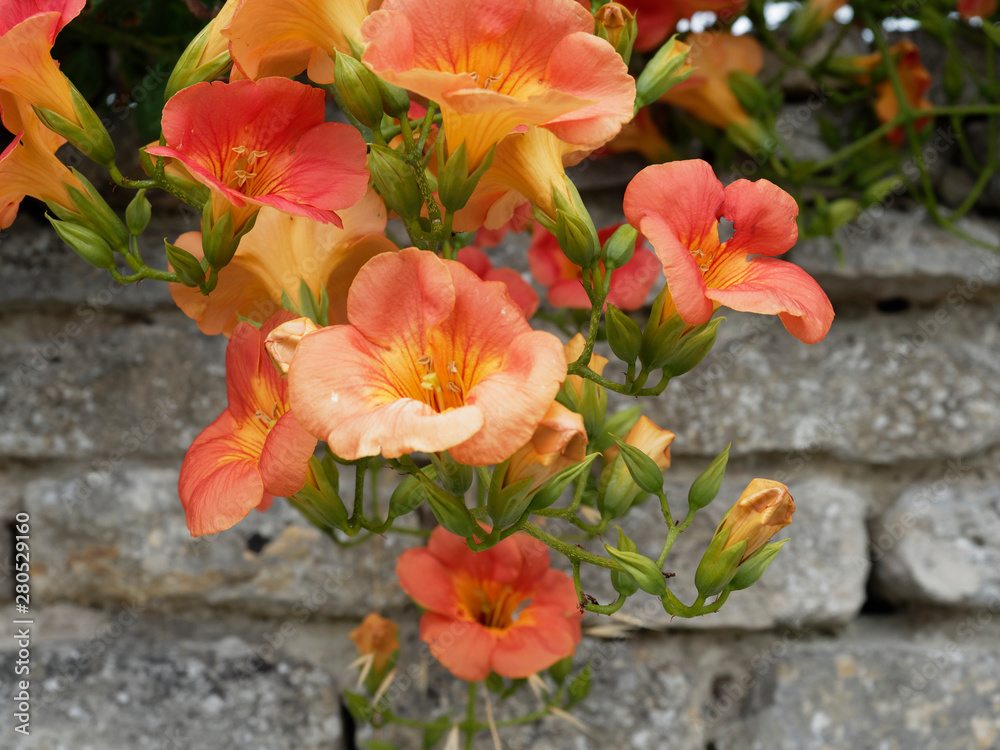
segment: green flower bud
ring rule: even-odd
[[[377,76],[376,81],[382,101],[384,111],[391,117],[398,118],[408,114],[411,104],[409,95],[405,89],[387,82]]]
[[[636,81],[636,98],[634,108],[635,112],[657,100],[672,87],[688,78],[694,70],[693,66],[686,63],[690,49],[689,45],[679,41],[675,35],[664,44],[647,64]]]
[[[59,237],[82,258],[92,266],[106,270],[115,269],[114,254],[107,242],[98,234],[91,229],[82,225],[61,221],[50,216],[46,215]]]
[[[423,199],[413,170],[395,150],[372,143],[369,158],[369,168],[374,186],[391,210],[395,211],[404,221],[411,222],[419,219],[423,205]]]
[[[468,171],[468,161],[466,147],[464,141],[459,147],[447,160],[438,181],[438,195],[442,205],[449,211],[455,212],[466,206],[482,176],[492,164],[495,151],[495,146],[491,149],[478,167],[470,175]]]
[[[747,540],[743,540],[731,547],[726,547],[726,542],[731,531],[727,528],[720,533],[717,532],[701,560],[695,574],[695,583],[700,595],[706,598],[721,593],[734,577],[747,544]]]
[[[690,488],[688,496],[688,506],[694,510],[700,510],[712,502],[718,493],[725,473],[729,455],[730,446],[727,444],[727,448],[714,459],[706,470],[699,475]]]
[[[613,559],[619,563],[627,574],[632,577],[643,590],[656,596],[662,596],[668,588],[662,572],[654,561],[636,552],[624,551],[619,550],[605,543],[605,548]]]
[[[719,326],[725,318],[719,317],[693,329],[682,337],[662,366],[663,372],[674,378],[691,370],[704,359],[714,346]]]
[[[165,241],[166,254],[168,263],[184,285],[191,287],[199,287],[205,283],[205,271],[202,267],[200,261],[187,251],[177,246]]]
[[[610,2],[598,9],[594,14],[596,35],[608,41],[615,49],[622,58],[625,64],[629,64],[637,32],[637,24],[634,16],[628,8],[618,2]]]
[[[734,70],[729,73],[728,78],[729,86],[744,109],[751,114],[759,114],[767,111],[769,107],[769,94],[758,78],[742,70]]]
[[[82,125],[78,125],[55,112],[41,107],[33,106],[35,113],[49,129],[59,134],[90,159],[107,167],[114,166],[115,150],[110,136],[97,115],[73,84],[67,80],[74,111]]]
[[[653,459],[637,447],[629,444],[617,436],[611,435],[620,450],[620,455],[635,483],[646,492],[658,495],[663,491],[663,475],[661,470]]]
[[[601,259],[608,271],[623,267],[633,258],[638,232],[628,224],[622,224],[604,244],[601,254]]]
[[[372,129],[379,128],[383,117],[382,97],[377,84],[377,77],[360,61],[346,54],[338,52],[335,58],[335,84],[347,111],[362,124]]]
[[[145,196],[145,189],[138,192],[126,208],[126,225],[128,230],[131,235],[136,236],[141,235],[147,227],[151,219],[151,204]]]
[[[626,365],[635,362],[640,350],[642,342],[642,332],[636,322],[620,309],[608,303],[606,314],[606,327],[608,342],[612,350]]]
[[[481,530],[469,511],[463,499],[446,492],[422,473],[417,476],[426,494],[429,506],[441,526],[453,533],[466,538]]]
[[[70,169],[84,187],[84,192],[73,186],[67,186],[67,191],[76,210],[92,228],[106,239],[114,250],[124,252],[128,245],[129,236],[125,226],[91,182],[81,173],[74,169]]]
[[[411,475],[405,477],[396,488],[390,497],[388,512],[388,517],[394,519],[408,514],[420,506],[427,497],[420,480],[415,476]]]
[[[638,589],[638,584],[634,578],[623,571],[613,570],[610,573],[612,585],[615,591],[626,596],[632,596]],[[616,527],[618,532],[617,549],[623,552],[638,553],[637,545],[629,538],[624,533],[621,527]]]

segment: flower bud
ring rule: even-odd
[[[107,242],[98,234],[91,229],[81,225],[59,220],[47,215],[48,219],[59,237],[82,258],[92,266],[106,270],[115,269],[114,254]]]
[[[380,77],[376,77],[376,81],[382,101],[384,111],[391,117],[396,118],[402,117],[408,113],[411,105],[409,95],[405,89],[387,82]]]
[[[636,97],[634,111],[637,112],[644,107],[657,100],[673,86],[686,80],[695,69],[687,60],[691,46],[677,40],[676,34],[664,44],[647,64],[636,81]]]
[[[462,495],[471,487],[474,476],[473,467],[456,462],[446,450],[436,454],[431,452],[430,456],[431,462],[435,469],[438,477],[445,490],[456,495]]]
[[[638,584],[635,579],[623,571],[615,570],[611,570],[610,574],[612,585],[615,591],[626,596],[632,596],[638,589]],[[628,537],[624,533],[621,527],[616,527],[618,531],[617,549],[623,552],[638,553],[637,545]]]
[[[96,232],[106,239],[113,249],[124,253],[128,246],[129,236],[127,229],[118,216],[111,208],[100,193],[86,177],[75,169],[71,170],[85,190],[82,191],[74,186],[67,186],[67,191],[75,209]]]
[[[382,98],[376,80],[377,78],[361,61],[338,51],[335,60],[335,84],[347,111],[362,124],[373,129],[380,127],[383,116]]]
[[[638,585],[645,591],[656,596],[662,596],[667,590],[666,582],[662,572],[654,561],[636,552],[621,551],[605,543],[605,548],[614,560],[620,564],[625,572],[635,580]]]
[[[224,17],[225,11],[221,11],[219,16],[204,27],[188,46],[178,60],[168,79],[164,94],[165,101],[184,88],[201,82],[213,80],[224,73],[232,63],[228,47],[217,43],[220,37],[219,22],[231,21],[231,13]]]
[[[553,201],[556,211],[556,222],[552,232],[556,237],[562,250],[569,260],[582,268],[589,268],[597,262],[601,249],[595,225],[576,188],[567,177],[564,184],[567,190],[566,194],[557,188],[553,187]]]
[[[617,444],[605,451],[605,459],[608,463],[601,477],[598,492],[598,507],[606,517],[615,518],[624,515],[635,501],[645,492],[660,493],[663,483],[662,471],[670,466],[670,446],[675,436],[671,431],[661,429],[645,416],[641,416],[630,429],[623,442],[612,436]],[[627,458],[631,459],[634,464],[642,464],[634,470],[642,472],[647,486],[640,485]],[[624,441],[628,451],[622,451],[620,447]]]
[[[602,6],[594,13],[595,27],[595,34],[601,38],[605,39],[612,45],[622,58],[626,65],[629,64],[637,32],[637,24],[634,16],[628,8],[617,2],[611,2]]]
[[[728,74],[728,85],[744,109],[751,114],[756,114],[767,111],[770,97],[766,89],[758,78],[742,70],[734,70]]]
[[[443,490],[424,474],[416,475],[424,490],[430,507],[439,524],[449,531],[465,538],[472,536],[474,532],[480,529],[462,499]]]
[[[628,224],[622,224],[608,239],[604,244],[601,254],[601,259],[607,270],[611,271],[627,264],[633,257],[638,237],[638,232]]]
[[[701,473],[689,489],[688,500],[689,509],[699,510],[711,503],[718,494],[728,461],[730,445],[727,445],[726,449],[716,457],[705,471]]]
[[[719,325],[724,321],[725,317],[719,317],[693,329],[681,337],[677,345],[663,363],[662,368],[665,374],[675,377],[683,374],[691,370],[703,360],[711,350],[715,342]]]
[[[198,287],[205,283],[205,271],[202,267],[200,261],[187,251],[165,240],[166,255],[169,266],[185,286]]]
[[[141,189],[134,197],[128,205],[126,209],[126,225],[129,233],[134,236],[142,235],[151,220],[151,205],[149,201],[145,196],[145,189]]]
[[[33,110],[48,128],[60,135],[90,159],[107,167],[114,167],[115,150],[109,134],[93,109],[72,83],[67,80],[72,103],[79,125],[57,113],[42,107],[33,106]]]
[[[296,349],[304,337],[320,329],[318,325],[307,317],[300,317],[281,324],[269,333],[265,342],[265,348],[273,362],[282,375],[288,374]]]
[[[577,464],[586,458],[588,438],[582,416],[568,409],[558,402],[553,402],[532,435],[531,439],[511,456],[502,484],[506,487],[525,479],[530,479],[532,491],[536,490],[567,467]]]
[[[642,332],[636,322],[620,309],[608,303],[606,314],[606,330],[609,344],[613,352],[624,362],[628,364],[634,363],[639,353],[642,342]]]
[[[449,156],[438,180],[438,196],[441,203],[448,211],[455,212],[465,207],[472,195],[482,176],[492,164],[495,151],[495,145],[488,153],[477,168],[470,174],[468,170],[468,161],[466,147],[464,141],[456,151]]]
[[[773,480],[754,479],[719,524],[709,548],[703,557],[696,573],[696,584],[700,593],[707,597],[720,592],[730,584],[740,566],[765,546],[775,533],[791,523],[795,507],[786,486]]]
[[[412,475],[404,478],[390,496],[388,512],[388,517],[394,519],[412,512],[423,503],[426,498],[426,494],[420,481],[417,477]]]
[[[385,201],[386,205],[406,222],[412,222],[420,217],[423,204],[421,193],[412,169],[397,152],[388,147],[372,144],[369,156],[369,168],[374,186]]]

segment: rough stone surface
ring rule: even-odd
[[[797,503],[793,523],[774,538],[791,538],[760,581],[749,591],[735,592],[719,612],[691,620],[669,617],[658,600],[639,591],[621,610],[625,621],[656,629],[768,629],[783,625],[845,624],[855,618],[864,601],[869,568],[865,520],[866,502],[858,493],[831,476],[816,476],[811,472],[799,482],[783,477]],[[668,582],[673,592],[688,605],[698,595],[693,582],[697,565],[723,515],[754,476],[730,470],[716,501],[696,515],[692,526],[679,537],[667,561],[666,570],[675,574]],[[655,559],[662,547],[667,531],[657,502],[651,499],[622,519],[625,532],[635,541],[641,553]],[[686,476],[669,470],[667,487],[675,520],[684,518],[687,490],[697,473]],[[605,572],[586,568],[585,591],[607,604],[616,597]],[[603,554],[602,545],[592,542],[590,551]],[[614,545],[616,531],[606,535],[606,541]]]
[[[895,601],[920,602],[963,608],[1000,607],[1000,487],[994,482],[983,483],[973,480],[959,483],[968,470],[958,462],[939,482],[914,485],[907,489],[873,527],[872,534],[876,581],[884,595]]]
[[[125,601],[160,610],[211,607],[233,609],[253,614],[281,615],[296,610],[330,616],[362,616],[372,609],[397,608],[408,601],[394,579],[393,560],[410,544],[409,537],[394,535],[372,540],[360,549],[338,547],[279,499],[266,514],[254,511],[232,529],[207,537],[191,538],[177,494],[178,469],[130,464],[103,476],[98,474],[39,479],[26,484],[23,507],[31,514],[34,530],[32,544],[38,561],[33,568],[34,595],[44,604],[62,601],[109,606]]]
[[[837,319],[825,341],[806,347],[788,334],[776,318],[727,312],[715,349],[698,368],[673,382],[660,398],[649,403],[647,414],[656,422],[678,433],[673,451],[715,456],[731,441],[734,455],[771,452],[833,455],[840,460],[879,464],[910,460],[937,460],[982,452],[1000,441],[1000,355],[996,352],[1000,328],[995,311],[955,301],[930,310]]]
[[[1000,300],[1000,255],[970,244],[934,224],[923,209],[903,210],[888,208],[877,212],[872,209],[838,233],[839,257],[832,239],[822,238],[800,243],[789,257],[816,278],[833,300],[876,301],[899,298],[915,303],[946,301],[957,298],[974,299],[983,304]],[[980,240],[1000,245],[1000,222],[970,216],[959,222],[959,228]]]
[[[236,633],[217,639],[188,639],[165,636],[153,637],[134,631],[137,614],[124,608],[109,622],[76,640],[38,644],[32,651],[30,736],[14,732],[14,718],[9,710],[0,715],[0,730],[4,747],[13,750],[104,750],[108,748],[207,748],[225,750],[240,748],[267,748],[271,750],[327,750],[341,735],[336,685],[327,673],[314,665],[280,656],[269,661],[267,670],[240,670],[248,646]],[[0,654],[0,688],[5,696],[14,695],[13,671],[16,654],[6,643]]]
[[[91,311],[111,310],[144,311],[164,306],[173,307],[167,285],[157,282],[150,282],[121,286],[104,271],[88,265],[57,237],[46,222],[40,223],[30,216],[23,215],[9,228],[0,233],[0,309],[50,308],[55,305],[71,307],[77,317],[93,317]],[[174,241],[180,233],[198,228],[200,216],[188,217],[157,214],[139,241],[143,256],[149,265],[161,267],[165,266],[163,239]]]
[[[4,319],[5,335],[0,344],[0,411],[5,416],[0,424],[0,455],[17,458],[92,458],[99,464],[143,456],[182,456],[195,436],[225,408],[224,363],[225,338],[199,335],[191,321],[176,312],[143,319],[126,313],[93,313],[66,318],[39,314],[11,315]]]
[[[764,679],[753,682],[746,700],[742,722],[727,727],[716,743],[718,750],[781,750],[861,748],[876,750],[907,750],[918,747],[930,750],[989,750],[1000,746],[1000,656],[995,647],[997,633],[992,631],[967,647],[968,640],[959,634],[956,639],[917,645],[884,638],[870,643],[838,644],[809,644],[791,650]]]

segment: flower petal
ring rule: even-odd
[[[428,610],[451,616],[459,616],[461,609],[453,583],[453,576],[456,569],[447,566],[427,548],[417,548],[404,551],[397,560],[396,571],[399,582],[404,591],[422,607]]]
[[[288,497],[302,489],[308,476],[308,462],[316,448],[316,439],[302,428],[291,411],[280,416],[268,432],[259,461],[259,471],[263,481],[264,491],[275,496]]]
[[[725,187],[725,202],[720,210],[720,215],[733,222],[734,236],[726,243],[725,252],[742,256],[751,255],[776,256],[787,252],[797,242],[798,232],[796,220],[799,211],[797,202],[792,196],[766,179],[756,181],[738,180]]]
[[[484,680],[491,671],[490,656],[496,642],[495,636],[486,628],[478,623],[448,617],[432,612],[427,612],[421,617],[420,630],[420,639],[429,645],[432,655],[453,674],[460,679],[472,682]]]
[[[707,297],[735,310],[767,314],[778,314],[786,328],[791,334],[805,343],[816,343],[824,338],[832,325],[834,312],[828,297],[815,280],[799,267],[789,262],[767,257],[759,257],[751,260],[737,282],[724,289],[709,289],[706,293]]]

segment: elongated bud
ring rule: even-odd
[[[623,571],[613,570],[610,573],[612,585],[616,592],[629,596],[633,595],[639,588],[637,581],[631,576]],[[617,549],[622,552],[639,553],[636,544],[628,537],[624,533],[620,526],[616,528],[618,532]]]
[[[139,191],[126,208],[126,226],[130,234],[134,236],[142,235],[151,220],[151,204],[145,196],[145,189]]]
[[[383,106],[383,110],[391,117],[398,118],[407,114],[411,106],[411,102],[408,94],[404,88],[389,83],[378,77],[376,80]]]
[[[632,364],[638,356],[642,342],[642,332],[636,322],[620,309],[608,303],[606,314],[606,326],[608,342],[613,352],[626,364]]]
[[[165,241],[166,255],[169,266],[185,286],[198,287],[205,283],[205,271],[202,267],[200,261],[187,251],[177,246]]]
[[[370,71],[362,62],[346,54],[337,52],[335,62],[335,84],[345,106],[349,113],[365,126],[374,129],[380,126],[383,116],[383,105],[375,74]]]
[[[422,473],[417,476],[425,492],[430,508],[441,526],[453,533],[466,538],[471,536],[480,528],[473,518],[463,500],[445,491]]]
[[[98,234],[91,229],[77,224],[58,220],[46,213],[46,218],[50,221],[58,236],[83,259],[91,265],[104,270],[110,270],[115,269],[114,254],[107,242]]]
[[[606,40],[612,45],[622,58],[627,66],[630,61],[632,52],[637,33],[637,25],[635,17],[628,8],[618,2],[611,2],[600,7],[594,14],[596,35]]]
[[[724,321],[725,317],[719,317],[693,329],[682,337],[677,345],[663,363],[662,368],[665,374],[675,377],[688,372],[703,360],[711,350],[715,342],[719,325]]]
[[[495,152],[495,146],[491,149],[478,167],[470,174],[468,170],[468,159],[464,141],[455,152],[450,155],[438,179],[438,194],[440,202],[448,211],[455,212],[465,207],[472,195],[482,176],[492,164]]]
[[[554,186],[553,191],[553,201],[556,211],[556,222],[552,231],[555,235],[563,252],[569,260],[582,268],[590,268],[596,263],[600,255],[601,245],[593,220],[585,206],[576,187],[567,176],[565,180],[566,194]]]
[[[127,247],[129,236],[126,228],[119,217],[111,208],[91,182],[81,173],[74,169],[71,170],[84,188],[84,192],[73,186],[67,186],[67,191],[75,208],[81,217],[97,232],[104,237],[114,250],[124,252]]]
[[[694,482],[689,490],[688,499],[689,507],[694,510],[699,510],[711,503],[718,494],[728,461],[730,446],[727,445],[726,449],[715,458],[708,467]]]
[[[474,475],[473,467],[456,462],[446,450],[438,454],[430,454],[431,461],[443,486],[447,491],[456,495],[462,495],[471,487]]]
[[[640,448],[629,444],[617,436],[611,435],[613,439],[621,452],[620,455],[635,483],[646,492],[659,495],[662,491],[663,485],[663,476],[662,471],[655,461]]]
[[[622,224],[603,245],[601,253],[601,259],[607,269],[612,270],[620,268],[628,263],[633,257],[638,236],[638,232],[628,224]]]
[[[393,519],[407,514],[413,511],[423,503],[427,496],[420,480],[415,476],[410,475],[404,478],[390,496],[388,514],[389,518]]]
[[[647,64],[636,81],[636,97],[634,111],[637,112],[644,107],[657,100],[672,87],[688,78],[695,68],[687,62],[690,46],[678,40],[675,34],[664,44]]]
[[[209,48],[210,42],[218,33],[215,20],[203,28],[183,52],[170,75],[165,88],[164,101],[168,101],[171,97],[184,88],[201,82],[213,80],[224,73],[232,63],[228,47],[220,47],[217,55],[206,59],[206,54],[212,54]]]
[[[627,574],[632,577],[643,590],[656,596],[662,596],[667,590],[666,582],[662,572],[654,561],[636,552],[621,551],[605,543],[604,545],[610,556],[619,563]]]
[[[110,136],[97,115],[73,84],[67,79],[74,111],[79,121],[80,125],[53,111],[41,107],[33,106],[35,113],[49,129],[60,135],[90,159],[109,168],[114,165],[115,151]]]
[[[419,187],[412,169],[399,154],[390,148],[372,144],[369,156],[369,168],[375,188],[383,198],[387,206],[401,217],[404,221],[411,222],[416,220],[420,217],[423,201]]]
[[[703,557],[696,574],[696,585],[703,596],[711,596],[722,591],[733,579],[739,567],[767,544],[775,533],[791,523],[795,506],[786,486],[773,480],[754,479],[746,488],[739,499],[730,509],[717,528],[711,544]]]

